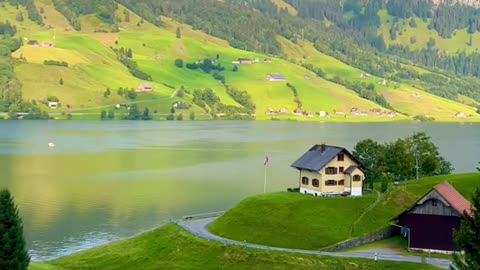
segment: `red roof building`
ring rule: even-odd
[[[445,182],[437,185],[411,207],[396,218],[395,221],[402,229],[402,230],[408,238],[408,249],[415,250],[438,252],[448,252],[459,251],[453,240],[453,231],[460,229],[461,217],[464,213],[470,214],[471,210],[471,204],[447,182]]]

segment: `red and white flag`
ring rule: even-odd
[[[264,166],[266,166],[268,164],[269,160],[269,159],[268,155],[265,155]]]

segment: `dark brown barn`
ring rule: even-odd
[[[396,223],[403,228],[401,232],[408,236],[408,243],[409,249],[438,252],[447,252],[458,251],[453,239],[453,231],[460,227],[460,217],[465,212],[470,213],[471,209],[470,203],[451,186],[447,181],[436,186],[409,209],[396,218]]]

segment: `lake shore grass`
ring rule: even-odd
[[[134,270],[173,269],[293,269],[308,270],[312,269],[337,270],[375,270],[388,269],[405,270],[414,268],[418,270],[432,270],[437,268],[430,265],[401,262],[394,262],[376,261],[366,259],[335,258],[322,256],[306,255],[248,249],[235,246],[228,246],[198,238],[192,235],[174,224],[168,224],[162,227],[126,240],[116,242],[68,256],[50,262],[40,263],[32,263],[28,270],[82,270],[86,269],[109,270],[125,269]]]

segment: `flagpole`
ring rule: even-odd
[[[262,192],[266,193],[267,187],[267,168],[269,161],[268,154],[265,154],[264,169],[264,191]]]
[[[267,181],[267,164],[265,164],[264,169],[264,193],[266,193]]]

